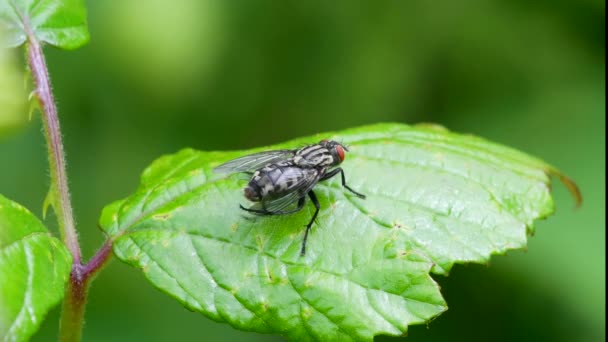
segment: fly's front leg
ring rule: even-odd
[[[312,202],[315,206],[316,210],[308,224],[307,224],[305,233],[302,244],[301,251],[301,256],[304,256],[306,251],[306,246],[308,235],[312,225],[314,222],[320,210],[320,205],[318,200],[314,192],[311,190],[308,194]]]
[[[282,215],[291,214],[299,211],[303,208],[305,201],[305,197],[301,197],[298,201],[297,207],[296,208],[291,210],[275,211],[270,211],[264,208],[260,209],[256,209],[246,208],[241,205],[239,205],[242,210],[259,215]]]
[[[340,172],[341,176],[342,186],[344,187],[354,194],[360,198],[365,199],[366,197],[365,195],[358,192],[349,187],[346,183],[345,176],[343,169],[339,167],[329,172],[322,177],[321,177],[320,181],[326,180],[333,177],[334,176]]]

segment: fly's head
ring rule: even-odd
[[[331,154],[333,160],[330,166],[335,166],[340,164],[345,158],[345,152],[349,151],[345,146],[336,141],[332,140],[328,140],[324,139],[319,142],[319,146],[320,145],[328,150]]]

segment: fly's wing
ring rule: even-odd
[[[271,163],[274,163],[286,160],[294,156],[294,150],[274,150],[272,151],[266,151],[252,154],[231,160],[214,168],[213,171],[217,173],[251,172],[261,168]]]
[[[271,212],[279,212],[284,210],[296,203],[310,191],[319,180],[319,176],[316,170],[312,169],[290,168],[287,176],[295,181],[292,184],[287,186],[282,196],[277,198],[264,200],[258,204],[262,209]]]

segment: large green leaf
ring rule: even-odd
[[[201,152],[188,149],[159,159],[144,171],[139,189],[132,196],[105,207],[100,224],[114,242],[114,251],[118,258],[141,269],[153,284],[191,309],[240,329],[284,335],[293,340],[368,341],[378,334],[400,335],[406,333],[408,325],[426,322],[447,308],[428,272],[446,273],[454,263],[486,262],[490,255],[524,247],[534,220],[549,215],[553,210],[548,173],[555,172],[549,165],[522,153],[475,137],[454,134],[436,126],[413,127],[397,124],[382,124],[304,138],[267,148],[291,148],[329,138],[344,142],[350,150],[343,165],[349,186],[367,195],[367,200],[359,199],[343,189],[338,176],[315,187],[322,209],[309,237],[306,256],[299,255],[304,228],[314,210],[310,203],[298,214],[269,217],[250,217],[237,207],[247,203],[241,192],[247,177],[242,175],[225,176],[213,174],[212,168],[225,161],[254,151],[224,152]]]
[[[48,311],[60,301],[64,294],[64,287],[69,277],[71,265],[71,256],[63,244],[51,235],[39,220],[28,210],[0,195],[0,338],[4,341],[25,341],[38,329]]]
[[[24,43],[30,33],[40,41],[66,49],[75,49],[87,43],[89,38],[86,20],[86,11],[83,0],[0,0],[0,31],[4,31],[4,39],[2,46],[15,47]]]

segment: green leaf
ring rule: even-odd
[[[86,9],[82,0],[0,0],[0,30],[4,32],[4,40],[1,44],[8,47],[15,47],[24,43],[30,34],[40,41],[65,49],[75,49],[89,42],[89,35],[86,20]]]
[[[13,131],[17,128],[27,123],[27,116],[23,113],[26,108],[27,101],[27,95],[22,83],[23,73],[18,66],[17,61],[12,51],[0,47],[0,137],[9,132]],[[2,32],[0,32],[0,42],[2,39]]]
[[[25,208],[0,195],[0,339],[4,341],[26,341],[37,331],[48,311],[56,305],[63,298],[65,285],[69,277],[71,265],[71,256],[66,248],[58,239],[54,238],[37,218]]]
[[[159,159],[144,171],[139,189],[127,199],[113,203],[104,209],[100,222],[102,228],[114,241],[114,252],[119,259],[141,269],[154,286],[174,297],[189,309],[201,312],[214,320],[226,322],[239,329],[284,335],[292,340],[371,341],[376,334],[403,335],[410,324],[424,324],[447,308],[429,272],[446,274],[454,263],[486,262],[490,255],[525,246],[527,233],[531,233],[533,220],[549,215],[553,211],[549,174],[555,170],[541,161],[514,150],[475,137],[453,134],[438,126],[409,126],[397,124],[382,124],[309,137],[262,149],[234,152],[201,152],[188,149]],[[214,167],[227,160],[260,150],[296,147],[326,138],[342,141],[351,149],[342,165],[350,187],[367,195],[365,200],[357,198],[343,188],[338,177],[318,184],[315,189],[322,208],[309,236],[306,256],[299,255],[305,225],[314,212],[309,202],[300,213],[285,216],[251,217],[238,208],[239,204],[247,205],[242,190],[247,181],[247,175],[224,176],[211,173]]]

